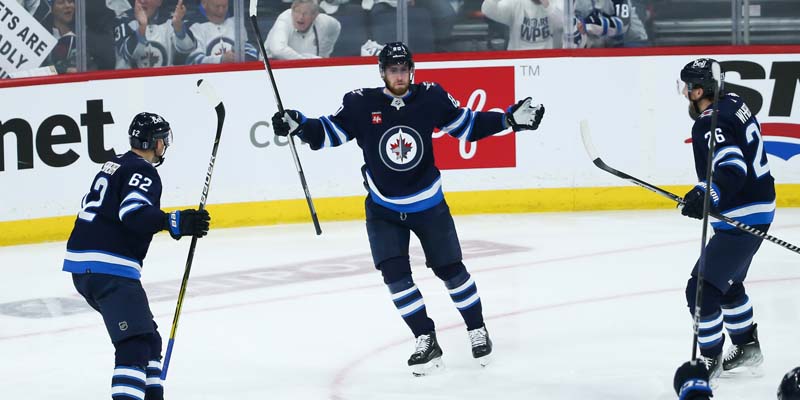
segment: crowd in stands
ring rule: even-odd
[[[653,5],[667,0],[260,0],[258,4],[260,30],[266,34],[264,46],[271,59],[298,59],[374,55],[387,43],[397,39],[397,1],[405,1],[408,24],[408,41],[416,53],[463,51],[639,46],[650,44]],[[249,0],[16,0],[57,39],[57,44],[44,64],[58,73],[77,72],[76,1],[82,2],[85,25],[81,31],[85,38],[85,70],[144,68],[177,65],[220,63],[257,60],[260,56],[247,15]],[[239,1],[239,27],[234,17],[234,1]],[[569,1],[574,13],[570,18],[563,11]],[[246,38],[244,45],[237,43],[237,37]]]

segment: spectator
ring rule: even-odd
[[[235,22],[233,17],[228,17],[229,0],[201,0],[201,11],[206,16],[205,21],[194,23],[189,28],[197,42],[197,47],[189,56],[187,63],[192,64],[214,64],[232,62],[236,61],[235,50]],[[258,60],[258,50],[249,43],[245,43],[245,61]]]
[[[574,29],[574,42],[577,47],[613,47],[621,43],[624,35],[628,27],[621,17],[617,16],[616,9],[615,0],[574,0],[574,11],[576,20],[573,25]]]
[[[60,74],[77,72],[76,61],[76,46],[77,38],[73,30],[75,22],[75,0],[53,0],[51,13],[44,25],[53,35],[57,40],[56,45],[49,55],[47,63],[54,66],[57,72]]]
[[[575,19],[573,23],[574,31],[573,36],[576,47],[614,47],[647,45],[648,36],[643,23],[634,4],[635,0],[574,0]]]
[[[563,19],[561,10],[550,0],[484,0],[481,9],[482,13],[487,17],[495,21],[509,26],[510,30],[507,50],[547,49],[561,48],[562,42]]]
[[[335,18],[325,14],[320,14],[320,8],[317,0],[294,0],[290,9],[286,10],[279,15],[274,25],[268,34],[265,44],[266,53],[270,58],[281,59],[304,59],[329,57],[333,50],[341,30],[341,25]]]
[[[117,54],[117,69],[159,67],[179,64],[179,57],[187,55],[196,48],[196,41],[191,33],[186,28],[184,18],[186,11],[183,0],[179,0],[171,17],[161,9],[162,0],[135,0],[134,7],[123,15],[115,31]]]

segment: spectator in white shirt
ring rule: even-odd
[[[329,57],[339,36],[341,29],[341,25],[335,18],[320,12],[318,0],[294,0],[290,9],[281,13],[269,33],[265,42],[265,48],[269,57],[276,59],[304,59]]]
[[[508,50],[550,49],[562,47],[562,39],[563,19],[561,10],[557,8],[554,1],[548,0],[484,0],[481,9],[482,13],[487,17],[495,21],[509,26]]]

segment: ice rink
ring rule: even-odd
[[[378,272],[373,269],[363,221],[323,223],[323,236],[316,237],[310,224],[215,230],[199,241],[165,389],[168,399],[438,400],[442,399],[649,400],[675,399],[671,384],[675,368],[691,356],[691,319],[685,305],[684,286],[700,248],[701,223],[680,216],[676,210],[651,211],[455,216],[467,266],[477,282],[494,347],[494,363],[482,369],[471,357],[466,330],[443,285],[424,265],[419,244],[412,238],[414,277],[426,300],[429,315],[435,320],[447,368],[441,374],[414,379],[405,363],[414,346],[414,339],[395,309]],[[3,282],[0,292],[0,373],[3,399],[51,399],[80,400],[109,398],[114,351],[98,315],[75,292],[68,274],[60,271],[65,246],[63,242],[0,248]],[[800,310],[800,256],[766,241],[755,259],[747,282],[765,357],[764,376],[723,377],[714,399],[772,400],[783,373],[800,364],[800,348],[797,344]],[[144,265],[143,282],[166,344],[190,240],[175,241],[163,233],[156,236]],[[800,245],[800,209],[778,209],[771,234]]]

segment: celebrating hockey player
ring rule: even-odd
[[[681,209],[682,215],[702,220],[705,190],[710,190],[712,209],[766,233],[772,223],[775,210],[775,190],[758,122],[745,103],[736,94],[723,92],[723,82],[716,82],[712,74],[712,59],[700,58],[687,64],[681,71],[680,78],[685,84],[682,91],[689,101],[689,114],[695,121],[692,131],[692,138],[695,167],[699,183],[684,196],[685,205]],[[712,382],[723,372],[743,368],[754,369],[763,363],[752,306],[743,284],[753,257],[761,245],[762,239],[739,230],[721,221],[711,221],[715,233],[706,246],[698,340],[701,354]],[[686,295],[690,313],[695,311],[699,259],[687,284]],[[713,96],[716,84],[719,84],[718,123],[715,132],[711,132]],[[723,322],[732,343],[724,357],[722,353],[724,343]],[[711,177],[706,176],[708,157],[712,158],[713,172]],[[709,154],[711,134],[716,142],[715,154]]]
[[[364,183],[369,193],[365,202],[367,231],[374,264],[381,273],[396,307],[416,338],[416,349],[407,362],[415,375],[419,376],[441,367],[442,350],[437,342],[434,323],[428,316],[422,295],[412,279],[409,256],[410,231],[421,241],[427,265],[443,281],[465,322],[474,357],[485,366],[493,347],[483,320],[481,301],[474,281],[462,262],[462,253],[451,214],[442,192],[440,171],[435,167],[432,138],[433,130],[438,128],[461,140],[474,141],[502,131],[510,126],[514,131],[536,130],[543,116],[543,105],[533,105],[530,96],[509,107],[508,112],[476,112],[463,107],[440,86],[433,82],[413,83],[414,63],[410,50],[400,42],[386,44],[379,54],[379,70],[386,87],[358,89],[344,95],[342,106],[335,114],[312,119],[295,110],[276,113],[272,119],[275,132],[279,136],[295,135],[311,145],[311,149],[338,146],[355,139],[362,150],[365,164],[362,168]]]
[[[135,116],[129,128],[131,150],[105,163],[95,177],[83,201],[68,242],[63,271],[71,272],[74,285],[90,306],[101,314],[115,349],[115,365],[112,381],[112,397],[145,400],[163,400],[163,389],[160,378],[162,342],[140,279],[143,262],[154,234],[166,229],[176,241],[184,236],[205,236],[208,230],[210,218],[207,211],[190,209],[165,213],[160,208],[162,185],[156,167],[164,161],[164,154],[173,140],[169,123],[158,115],[144,112]]]

